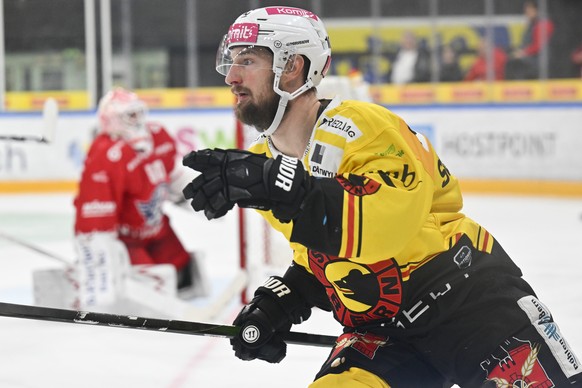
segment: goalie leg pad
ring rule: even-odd
[[[35,270],[33,273],[33,281],[34,303],[35,305],[53,308],[60,308],[77,310],[81,308],[79,297],[79,281],[75,278],[74,267],[68,267],[66,268],[60,268],[41,270]]]
[[[156,265],[136,265],[132,266],[130,275],[132,279],[159,293],[170,296],[177,296],[177,279],[175,267],[170,264],[158,264]]]
[[[124,282],[129,272],[130,265],[129,257],[125,245],[115,237],[114,233],[92,233],[90,234],[77,235],[75,239],[76,261],[75,265],[76,277],[79,283],[79,292],[80,304],[82,308],[112,305],[124,294]]]

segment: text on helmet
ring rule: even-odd
[[[250,43],[256,43],[257,41],[259,27],[258,24],[252,23],[235,23],[229,28],[228,35],[228,42],[231,43],[241,42]]]
[[[272,15],[277,14],[301,16],[305,16],[311,18],[315,20],[319,20],[317,16],[313,13],[309,11],[302,9],[290,7],[268,7],[264,10],[266,10],[267,14]]]

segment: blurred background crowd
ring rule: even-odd
[[[0,66],[3,70],[0,85],[2,100],[6,94],[34,91],[86,91],[93,102],[114,84],[134,89],[196,88],[224,86],[223,79],[214,69],[216,49],[230,22],[247,9],[271,5],[287,5],[311,9],[326,21],[333,51],[331,75],[357,74],[371,84],[392,84],[563,79],[582,78],[582,1],[578,0],[335,0],[290,0],[286,1],[230,0],[0,0],[0,15],[3,28],[0,32]],[[2,102],[0,109],[9,105]]]

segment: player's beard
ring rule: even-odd
[[[243,123],[255,127],[257,131],[262,132],[268,129],[273,121],[277,111],[279,102],[280,96],[270,89],[263,96],[251,101],[250,99],[247,101],[236,106],[235,111],[236,117]],[[251,95],[247,88],[244,92]]]

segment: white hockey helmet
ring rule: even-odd
[[[331,59],[331,51],[328,34],[323,23],[319,17],[310,11],[298,8],[282,6],[272,6],[257,9],[247,12],[238,17],[230,27],[228,32],[224,37],[217,53],[216,64],[216,70],[221,74],[226,76],[234,62],[235,56],[231,53],[233,48],[242,46],[267,47],[273,54],[273,62],[272,69],[275,74],[273,89],[277,94],[281,96],[280,107],[273,123],[265,133],[270,134],[275,130],[282,118],[287,102],[319,84],[328,71]],[[309,68],[304,85],[291,93],[280,90],[279,86],[280,78],[285,69],[288,62],[294,59],[296,54],[304,56],[309,60]]]
[[[110,91],[100,100],[98,108],[98,118],[100,126],[100,131],[109,135],[115,138],[120,138],[127,142],[135,150],[150,153],[153,147],[152,136],[146,125],[147,106],[136,94],[121,87],[116,87]]]

